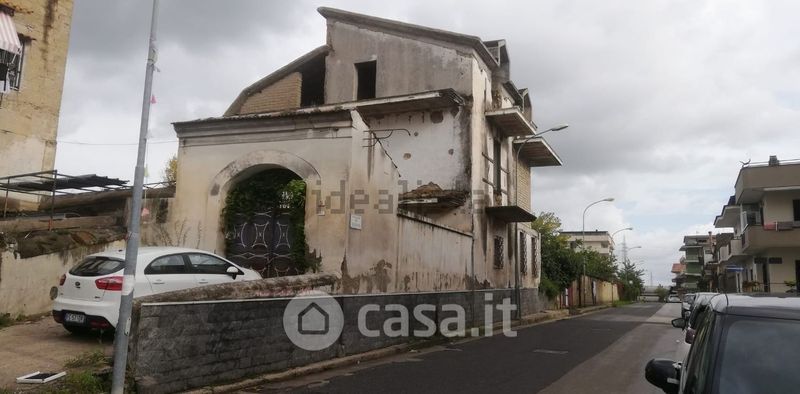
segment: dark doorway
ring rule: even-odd
[[[796,293],[800,287],[800,260],[796,260],[795,263],[795,276],[796,276],[795,281],[795,285],[794,289]]]
[[[376,61],[370,61],[368,62],[356,63],[355,66],[357,77],[357,94],[356,99],[361,100],[375,98],[376,96],[376,80],[377,76]]]
[[[763,287],[763,291],[769,293],[770,291],[769,265],[767,261],[765,261],[762,265],[762,273]]]
[[[237,264],[259,271],[263,277],[271,277],[302,274],[309,268],[305,258],[306,245],[304,230],[305,200],[305,183],[294,172],[284,169],[270,169],[258,173],[237,183],[228,194],[223,214],[225,223],[226,257]]]

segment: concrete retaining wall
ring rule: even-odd
[[[87,255],[107,250],[125,249],[125,242],[121,240],[101,245],[84,246],[57,253],[46,254],[28,258],[22,258],[9,251],[0,251],[0,313],[9,313],[14,317],[18,315],[29,315],[43,313],[50,311],[52,307],[51,288],[58,285],[59,278]]]
[[[301,366],[324,360],[368,351],[401,343],[411,339],[404,337],[389,338],[382,330],[378,337],[365,337],[357,328],[358,311],[362,305],[373,304],[380,306],[380,311],[367,314],[365,321],[368,329],[380,329],[388,317],[399,316],[397,312],[386,312],[383,307],[388,304],[399,304],[408,308],[410,320],[409,330],[425,327],[413,318],[413,307],[422,304],[436,305],[436,312],[426,313],[430,319],[436,322],[437,334],[443,319],[455,316],[456,312],[442,311],[441,306],[447,304],[458,304],[464,308],[467,327],[484,325],[485,307],[491,305],[494,309],[491,321],[500,322],[503,314],[495,307],[505,298],[513,299],[513,289],[475,291],[403,293],[398,294],[348,295],[333,296],[344,311],[344,326],[342,334],[336,343],[321,351],[306,351],[295,346],[285,334],[283,326],[283,312],[290,298],[161,303],[143,303],[134,313],[132,332],[130,366],[133,371],[139,392],[155,393],[170,392],[200,387]],[[538,312],[546,302],[540,300],[536,289],[522,289],[523,311]],[[487,295],[492,299],[486,302]]]

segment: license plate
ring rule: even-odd
[[[86,319],[86,316],[81,314],[69,313],[65,313],[64,317],[64,321],[68,323],[84,324]]]

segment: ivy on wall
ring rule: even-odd
[[[223,219],[225,228],[231,228],[243,218],[248,220],[258,212],[283,212],[288,213],[290,222],[290,236],[292,240],[290,255],[297,269],[301,273],[318,270],[319,259],[308,258],[308,248],[305,235],[305,217],[306,183],[291,171],[283,169],[273,169],[260,172],[236,184],[228,194],[223,212]]]

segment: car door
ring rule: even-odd
[[[228,268],[233,267],[233,265],[222,259],[212,255],[200,253],[187,253],[189,263],[194,273],[197,284],[201,286],[232,282],[236,280],[227,272]],[[242,277],[237,275],[237,279]]]
[[[197,286],[194,275],[183,254],[173,254],[159,257],[153,260],[145,269],[144,274],[152,289],[154,294],[186,289]]]

